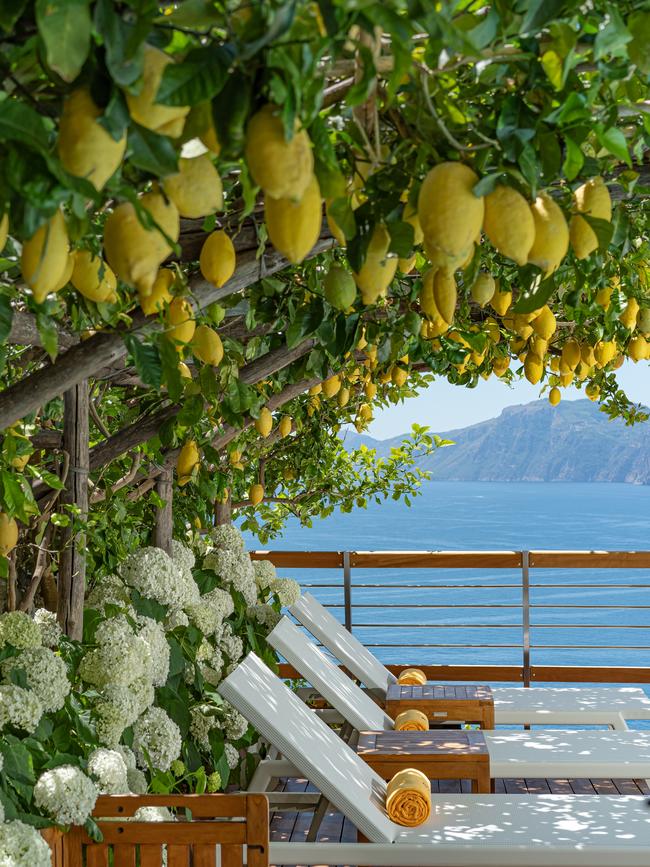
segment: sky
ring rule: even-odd
[[[498,416],[505,407],[532,402],[540,398],[540,386],[533,386],[525,380],[518,381],[511,387],[492,376],[488,381],[480,379],[477,388],[471,389],[452,385],[443,379],[437,380],[417,396],[402,403],[377,412],[376,417],[366,433],[377,439],[385,439],[409,432],[413,423],[428,425],[434,434],[468,426]],[[631,400],[650,406],[650,364],[643,361],[636,364],[627,360],[618,372],[618,381]],[[584,390],[562,389],[562,400],[585,399]]]

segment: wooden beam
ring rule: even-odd
[[[164,467],[156,479],[156,492],[163,502],[163,506],[156,506],[153,536],[153,545],[163,550],[171,556],[173,528],[173,472],[170,468]]]
[[[592,569],[601,568],[650,568],[650,551],[531,551],[529,555],[529,564],[531,568],[588,568]]]
[[[77,640],[82,639],[86,564],[86,535],[84,530],[75,530],[76,521],[86,522],[88,512],[89,436],[89,393],[87,380],[81,380],[64,394],[64,419],[63,448],[68,453],[70,461],[65,490],[62,494],[61,500],[64,505],[75,506],[78,512],[70,515],[70,525],[63,529],[63,535],[58,577],[58,620],[61,626],[70,637]]]

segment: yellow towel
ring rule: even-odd
[[[424,673],[420,669],[414,668],[409,668],[403,670],[398,677],[398,683],[401,685],[410,685],[421,686],[427,683],[427,679]]]
[[[425,774],[416,769],[410,768],[399,771],[387,785],[386,808],[389,818],[397,824],[408,827],[414,827],[422,824],[427,821],[431,810],[431,788],[430,783]]]
[[[394,719],[394,731],[429,731],[429,721],[427,715],[421,711],[416,709],[409,709],[402,712]]]

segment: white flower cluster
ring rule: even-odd
[[[136,590],[143,596],[173,609],[182,608],[198,601],[199,593],[198,588],[190,574],[180,569],[174,561],[161,548],[145,547],[132,553],[121,566],[120,573],[125,583]]]
[[[95,638],[97,647],[86,654],[81,662],[79,673],[84,680],[100,688],[109,684],[126,686],[138,678],[149,675],[151,665],[151,655],[147,643],[135,633],[125,615],[118,615],[101,622],[97,628]]]
[[[198,602],[185,608],[187,614],[194,625],[206,635],[211,635],[217,631],[224,619],[234,612],[234,603],[230,593],[220,588],[216,588],[200,597]]]
[[[51,852],[49,846],[35,828],[20,821],[11,821],[0,825],[0,867],[51,867]]]
[[[128,793],[130,790],[128,782],[128,770],[123,756],[120,751],[102,748],[98,748],[91,753],[88,759],[88,773],[96,780],[101,794],[114,795]]]
[[[215,527],[210,536],[215,547],[204,558],[203,567],[214,571],[226,586],[230,585],[235,590],[241,593],[248,605],[254,605],[257,600],[257,587],[253,565],[246,550],[243,537],[237,528],[231,525]]]
[[[179,541],[172,539],[172,543],[171,557],[173,561],[181,571],[191,574],[193,568],[195,564],[195,556],[192,550]]]
[[[97,718],[96,727],[98,738],[101,743],[112,748],[116,747],[125,728],[129,727],[154,701],[154,688],[150,680],[146,678],[138,678],[127,686],[119,685],[109,685],[101,691],[100,699],[96,703],[94,708]]]
[[[57,621],[56,613],[43,608],[36,610],[33,619],[40,629],[42,642],[43,646],[51,648],[57,647],[62,634],[62,630]]]
[[[0,685],[0,730],[9,725],[30,733],[34,732],[38,725],[43,714],[43,706],[37,695],[32,691],[13,684]]]
[[[300,587],[298,583],[292,579],[286,578],[276,578],[269,586],[270,591],[276,595],[280,603],[283,607],[292,605],[296,603],[300,597],[301,593]]]
[[[277,624],[282,617],[270,604],[262,603],[253,606],[249,606],[247,613],[249,618],[254,620],[265,628],[270,632]]]
[[[140,768],[147,768],[150,762],[152,767],[166,772],[174,760],[178,758],[181,752],[182,742],[180,729],[161,707],[151,707],[143,713],[134,726],[134,737],[133,748]]]
[[[219,638],[219,645],[221,649],[226,655],[231,663],[235,663],[239,662],[243,655],[243,643],[242,638],[235,634],[230,623],[226,622],[222,627]]]
[[[219,727],[214,711],[206,706],[196,706],[191,709],[190,716],[190,734],[203,750],[210,751],[209,735],[212,730]]]
[[[256,583],[259,589],[263,590],[269,587],[273,581],[277,578],[276,568],[270,560],[259,560],[257,561],[253,561],[253,565]]]
[[[219,648],[212,648],[208,642],[204,642],[210,649],[211,653],[205,662],[199,661],[199,669],[205,681],[210,684],[216,687],[221,682],[224,664],[223,654]]]
[[[33,619],[23,612],[13,611],[0,615],[0,647],[9,644],[17,649],[25,649],[42,646],[41,630],[38,625]]]
[[[40,776],[34,788],[34,804],[53,818],[58,825],[83,825],[92,812],[99,793],[93,781],[78,768],[71,765],[63,765],[47,771]]]
[[[227,763],[230,769],[233,770],[236,768],[239,763],[240,759],[239,751],[230,743],[224,743],[224,750]]]
[[[213,543],[216,548],[236,550],[236,551],[245,552],[245,543],[242,535],[236,526],[229,524],[216,526],[211,530],[210,537]]]
[[[131,615],[135,613],[131,603],[129,590],[119,576],[111,574],[103,577],[88,595],[86,599],[86,605],[91,608],[104,612],[106,605],[112,605],[120,608]]]
[[[163,686],[168,679],[170,660],[170,647],[167,641],[164,628],[161,624],[151,618],[143,616],[138,616],[137,621],[140,627],[139,638],[147,644],[149,651],[149,673],[154,686]]]
[[[135,794],[145,794],[148,790],[148,782],[143,772],[136,767],[136,759],[135,755],[131,749],[124,745],[119,745],[116,749],[122,757],[127,769],[127,782],[130,791]]]
[[[12,671],[22,669],[26,675],[28,688],[37,694],[45,712],[54,712],[62,708],[71,688],[66,666],[63,660],[51,650],[45,647],[34,647],[23,651],[16,656],[4,660],[0,667],[3,679],[8,680]]]
[[[233,706],[226,702],[221,705],[222,722],[221,726],[227,738],[233,741],[238,740],[243,737],[248,729],[248,722]]]
[[[191,713],[190,733],[203,750],[210,751],[209,735],[212,730],[217,729],[223,731],[225,737],[235,742],[243,737],[248,729],[248,724],[244,717],[233,707],[225,702],[221,705],[198,705],[192,708]],[[238,753],[235,765],[239,762],[239,754],[235,748],[231,746],[230,760],[234,759],[234,753]]]
[[[144,822],[169,822],[174,821],[174,816],[168,808],[164,807],[149,806],[145,806],[137,809],[132,817],[131,821]]]

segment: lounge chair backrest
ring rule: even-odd
[[[329,704],[341,713],[346,720],[358,730],[393,730],[393,720],[336,665],[287,617],[283,617],[267,638],[268,642],[315,688],[319,691]]]
[[[372,843],[389,843],[394,841],[397,827],[388,818],[385,812],[386,784],[343,740],[308,708],[252,651],[218,687],[218,692],[244,715],[259,732],[312,782],[335,807],[350,819],[353,823]]]
[[[376,657],[323,606],[310,593],[305,593],[289,610],[307,629],[345,665],[360,682],[370,689],[375,689],[385,693],[389,685],[397,682],[397,678],[378,661]]]

